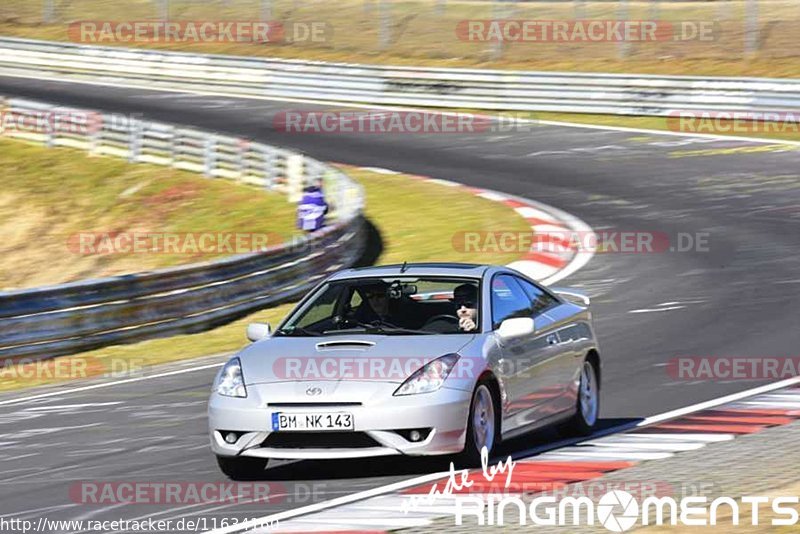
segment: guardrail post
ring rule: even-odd
[[[245,139],[239,139],[237,145],[237,168],[239,175],[239,180],[243,179],[246,175],[246,154],[249,149],[249,140]]]
[[[304,158],[302,154],[291,154],[286,159],[286,172],[288,199],[289,203],[296,203],[301,200],[306,177],[305,172]]]
[[[384,50],[388,48],[391,36],[391,16],[390,7],[387,0],[378,0],[379,4],[378,6],[379,28],[379,49]]]
[[[173,167],[176,165],[177,153],[177,147],[178,143],[176,133],[176,128],[170,125],[168,133],[167,146],[169,165]]]
[[[650,0],[649,13],[649,18],[651,21],[655,21],[659,19],[660,13],[660,0]]]
[[[514,4],[505,3],[500,0],[493,0],[491,6],[491,19],[497,21],[513,18],[516,14],[516,8]],[[490,57],[493,59],[499,59],[503,54],[505,46],[502,36],[496,40],[491,40]]]
[[[43,22],[47,24],[52,23],[56,21],[56,13],[54,4],[55,0],[43,0],[43,9],[42,18]]]
[[[47,121],[46,128],[45,146],[49,148],[53,147],[55,145],[56,135],[55,128],[55,124],[50,121]]]
[[[169,0],[158,0],[158,16],[159,20],[165,21],[169,20],[169,10],[170,12]]]
[[[213,173],[216,163],[216,139],[211,134],[205,138],[204,153],[204,176],[211,177],[215,174]]]
[[[586,17],[585,8],[585,0],[573,0],[574,18],[577,20],[581,20]]]
[[[89,152],[91,156],[96,156],[100,145],[103,129],[103,124],[99,127],[95,127],[90,129],[89,136]],[[102,117],[102,123],[105,123],[105,116]]]
[[[759,48],[759,23],[758,0],[746,0],[745,13],[746,22],[745,23],[745,54],[750,55],[755,54]]]
[[[143,122],[132,116],[128,131],[129,137],[129,161],[136,164],[139,160],[141,155],[143,126]]]
[[[628,0],[619,0],[617,19],[621,21],[628,20],[629,17]],[[619,42],[618,45],[619,57],[624,59],[628,57],[630,52],[630,44],[624,36]]]
[[[261,150],[263,165],[262,169],[264,177],[264,185],[265,189],[273,189],[275,181],[276,169],[274,153],[270,147],[262,144]]]
[[[717,19],[722,20],[729,20],[731,16],[731,5],[730,0],[718,0],[717,5]]]

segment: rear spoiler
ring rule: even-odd
[[[569,288],[550,288],[551,291],[564,298],[576,304],[587,307],[591,305],[591,300],[587,293]]]

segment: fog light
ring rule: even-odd
[[[234,444],[238,439],[238,438],[237,434],[233,432],[230,432],[225,435],[225,442],[229,444]]]
[[[415,430],[414,430],[410,432],[409,436],[411,441],[416,442],[420,440],[421,439],[421,435],[419,431]]]

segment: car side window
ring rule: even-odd
[[[532,302],[532,311],[534,316],[540,314],[546,310],[558,304],[559,301],[541,288],[523,279],[515,277],[515,279],[522,287]]]
[[[509,275],[498,275],[492,280],[491,291],[491,299],[493,328],[497,328],[505,319],[517,317],[532,317],[531,302],[527,295],[515,279],[515,278]]]

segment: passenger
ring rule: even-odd
[[[456,313],[459,320],[459,330],[466,332],[478,331],[477,318],[477,288],[471,284],[463,284],[458,286],[454,289],[452,301],[456,308]]]

